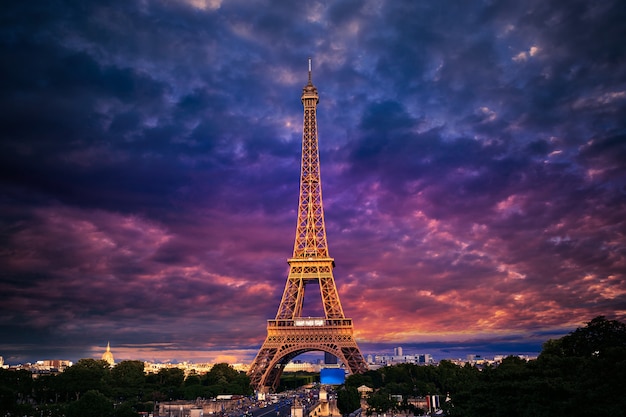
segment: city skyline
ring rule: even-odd
[[[427,351],[411,349],[403,352],[403,347],[394,346],[387,351],[365,352],[364,357],[369,365],[387,365],[397,363],[406,363],[420,357],[424,364],[435,364],[442,360],[463,361],[472,360],[500,360],[507,356],[516,356],[531,359],[536,357],[535,352],[513,353],[504,354],[490,351],[490,355],[484,355],[471,351],[458,351],[456,355],[445,353],[445,349],[434,355]],[[149,359],[129,356],[119,358],[115,347],[111,348],[110,341],[100,352],[96,351],[93,356],[77,358],[66,358],[62,357],[48,358],[40,358],[30,361],[15,363],[7,363],[0,354],[0,366],[13,367],[42,364],[58,368],[58,363],[63,363],[63,366],[70,366],[82,359],[106,360],[112,367],[124,361],[141,361],[147,363],[166,365],[213,365],[217,363],[227,363],[235,366],[240,370],[247,370],[251,364],[246,362],[229,362],[226,357],[219,358],[215,361],[202,361],[196,362],[183,358],[172,358],[162,362],[156,359]],[[322,351],[312,351],[296,357],[292,362],[296,364],[312,364],[336,366],[344,366],[340,360],[330,363],[326,362],[326,357]],[[133,354],[134,350],[121,347],[121,351]]]
[[[334,276],[346,315],[354,320],[355,337],[364,354],[401,347],[422,353],[537,354],[546,340],[563,336],[599,315],[626,320],[626,69],[624,45],[626,8],[618,2],[550,4],[541,1],[443,5],[438,2],[319,1],[291,4],[268,1],[180,0],[167,2],[147,1],[12,4],[4,8],[1,33],[0,154],[0,354],[6,363],[97,357],[108,341],[119,357],[162,361],[250,362],[264,341],[267,319],[274,318],[284,285],[296,227],[302,127],[301,89],[307,82],[307,57],[313,57],[312,77],[321,97],[317,110],[324,203],[330,256],[336,259]]]

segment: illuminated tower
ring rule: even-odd
[[[353,336],[353,320],[344,316],[333,275],[334,259],[329,257],[323,211],[318,141],[316,110],[319,99],[317,88],[312,84],[311,71],[311,60],[309,59],[308,83],[303,89],[301,98],[304,108],[301,173],[297,224],[293,256],[288,260],[289,273],[276,318],[267,322],[267,337],[248,372],[252,384],[257,390],[266,391],[276,388],[285,365],[298,355],[310,351],[322,351],[335,356],[344,364],[350,373],[360,373],[367,370],[367,365]],[[306,285],[311,283],[319,285],[324,316],[316,318],[302,317],[302,312]]]

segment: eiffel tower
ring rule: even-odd
[[[367,370],[367,365],[353,336],[352,318],[345,318],[333,276],[334,259],[329,257],[323,211],[317,128],[316,109],[319,99],[317,88],[312,84],[311,63],[309,58],[308,83],[303,89],[301,99],[304,109],[300,190],[295,244],[292,258],[288,259],[289,273],[276,318],[267,322],[267,336],[248,372],[252,386],[259,391],[267,392],[276,389],[285,365],[300,354],[311,351],[324,351],[337,357],[351,373],[361,373]],[[302,312],[306,285],[313,283],[319,285],[325,317],[314,318],[302,316]]]

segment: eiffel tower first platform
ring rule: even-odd
[[[311,351],[324,351],[337,357],[351,373],[361,373],[367,370],[367,365],[354,338],[352,318],[345,318],[333,276],[334,259],[329,256],[326,235],[322,197],[316,113],[319,96],[311,77],[311,60],[309,59],[308,83],[303,89],[301,99],[304,109],[300,189],[297,226],[293,256],[288,260],[289,273],[276,318],[267,322],[267,336],[248,372],[253,387],[259,391],[268,392],[277,388],[284,366],[300,354]],[[305,288],[308,283],[319,285],[325,317],[314,318],[302,316]]]

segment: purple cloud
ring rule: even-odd
[[[275,317],[294,243],[302,129],[301,87],[306,83],[306,58],[313,56],[313,81],[319,90],[318,122],[328,241],[344,311],[355,320],[356,335],[366,353],[386,348],[387,343],[453,355],[463,350],[530,352],[600,314],[622,320],[626,317],[625,253],[626,159],[626,93],[623,48],[625,11],[615,0],[598,5],[578,0],[563,6],[544,2],[440,5],[436,2],[389,4],[347,1],[335,3],[311,2],[286,6],[258,0],[244,7],[227,1],[184,0],[159,4],[142,2],[13,4],[1,12],[7,23],[0,31],[0,92],[0,354],[9,362],[61,357],[97,356],[108,340],[130,359],[252,359],[265,336],[265,320]],[[307,308],[318,312],[315,290],[306,299]]]

